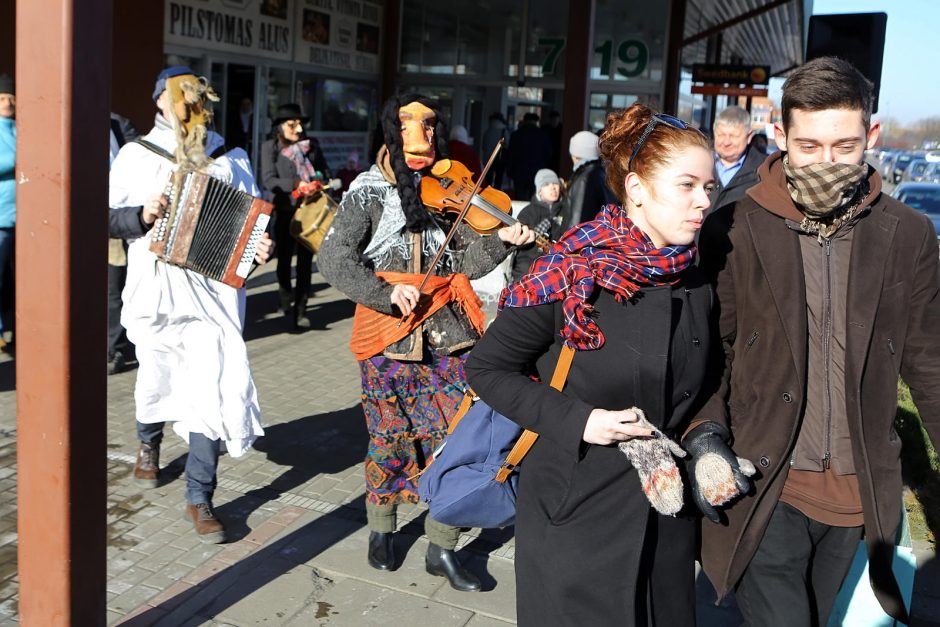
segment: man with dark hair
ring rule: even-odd
[[[750,112],[740,107],[732,106],[722,110],[716,117],[713,127],[716,178],[719,182],[718,189],[712,193],[712,202],[709,212],[743,198],[747,190],[758,182],[757,170],[767,155],[748,147],[752,137]]]
[[[736,455],[756,461],[759,471],[750,494],[728,509],[726,524],[703,524],[702,564],[721,597],[736,585],[738,602],[748,625],[826,625],[836,597],[864,532],[873,590],[886,612],[906,624],[908,616],[890,565],[901,514],[901,442],[894,428],[899,374],[908,383],[930,438],[940,443],[940,306],[937,237],[930,219],[882,193],[880,175],[864,162],[864,150],[876,144],[881,126],[871,122],[871,83],[850,63],[834,58],[818,58],[793,71],[783,87],[783,119],[774,129],[780,152],[769,157],[759,169],[760,180],[740,202],[720,208],[706,220],[700,241],[701,264],[716,286],[724,365],[695,420],[712,423],[719,435],[732,440]]]

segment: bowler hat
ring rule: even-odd
[[[302,123],[306,123],[309,119],[309,117],[303,115],[299,105],[293,103],[290,103],[279,106],[273,120],[273,124],[277,125],[289,120],[299,119]]]

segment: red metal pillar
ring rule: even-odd
[[[567,147],[567,141],[572,135],[587,128],[589,93],[588,85],[593,54],[593,39],[596,8],[596,0],[588,0],[583,2],[569,1],[568,6],[568,26],[565,53],[565,65],[562,130],[561,169],[564,174],[570,176],[573,166]]]
[[[111,57],[111,0],[17,0],[16,58],[18,147],[17,164],[17,378],[18,559],[22,624],[29,626],[66,625],[105,625],[106,487],[106,293],[108,129]]]

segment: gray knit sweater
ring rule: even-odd
[[[331,228],[324,241],[318,257],[318,266],[325,279],[354,302],[387,314],[399,314],[390,301],[393,286],[376,276],[375,271],[417,272],[417,265],[413,259],[413,235],[404,229],[404,216],[396,188],[385,180],[377,166],[373,166],[370,170],[358,175],[344,196]],[[451,303],[436,312],[409,337],[387,348],[384,355],[397,359],[421,357],[421,343],[426,341],[429,349],[441,354],[450,354],[473,345],[479,337],[465,316]],[[458,272],[464,273],[471,279],[482,277],[493,269],[508,255],[512,248],[494,235],[482,237],[465,225],[460,225],[435,273],[443,277]],[[421,256],[420,272],[426,272],[449,224],[441,219],[438,228],[431,228],[420,234]]]

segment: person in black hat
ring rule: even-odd
[[[299,105],[291,103],[279,107],[273,120],[272,137],[261,146],[261,175],[263,187],[273,194],[275,218],[274,230],[277,253],[277,275],[279,286],[280,309],[290,319],[293,329],[305,329],[311,326],[305,314],[311,280],[312,264],[312,253],[302,246],[297,245],[289,231],[290,222],[300,202],[291,197],[291,193],[302,184],[318,178],[325,180],[330,178],[329,169],[317,140],[306,136],[304,126],[310,119],[303,115]],[[291,262],[295,251],[297,256],[297,272],[296,285],[292,290],[291,281]]]

